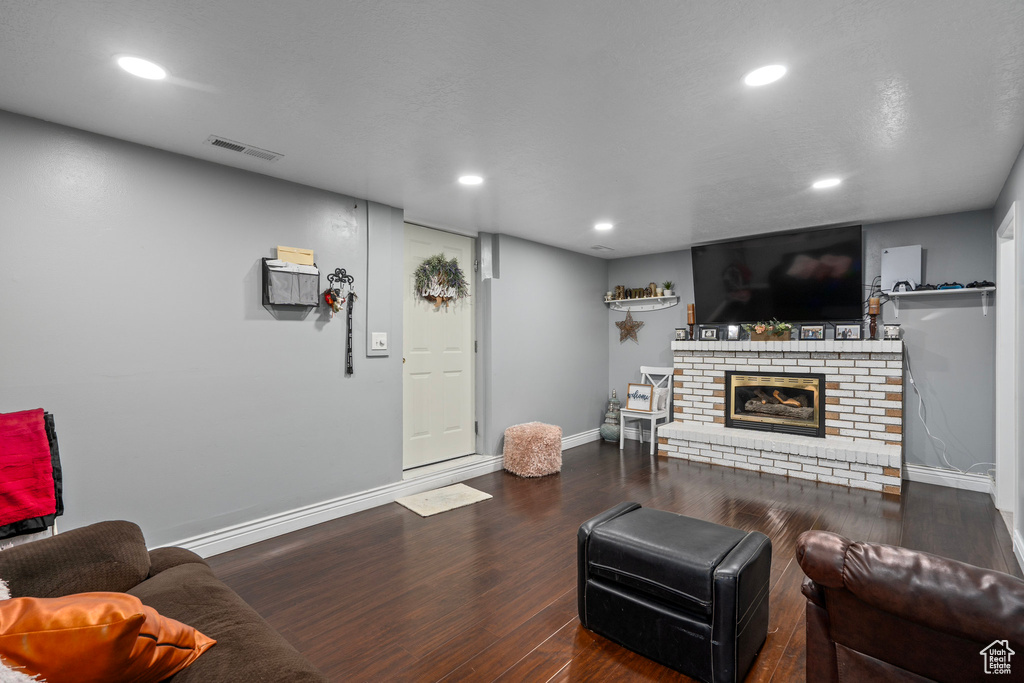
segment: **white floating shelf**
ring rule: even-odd
[[[672,296],[650,297],[631,299],[605,301],[611,310],[620,311],[650,311],[664,309],[677,305],[679,301],[679,296],[673,294]]]
[[[994,292],[996,288],[992,287],[963,288],[957,289],[943,289],[903,292],[889,292],[887,294],[894,304],[895,317],[899,318],[900,299],[910,297],[924,297],[941,295],[950,296],[980,294],[982,301],[982,311],[984,316],[987,316],[988,306],[988,296],[990,292]]]

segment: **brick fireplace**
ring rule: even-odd
[[[778,342],[674,341],[674,422],[659,428],[659,455],[865,489],[900,494],[903,432],[903,359],[901,341],[846,341],[827,340]],[[751,410],[744,425],[735,424],[737,396]],[[808,381],[822,376],[825,381],[818,396]],[[798,426],[786,434],[775,430],[780,421]],[[738,376],[742,389],[731,388],[727,398],[727,373],[734,384]],[[786,382],[798,382],[787,389]],[[817,414],[805,409],[817,407]]]

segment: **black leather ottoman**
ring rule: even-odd
[[[687,675],[711,683],[743,680],[767,636],[771,541],[760,532],[747,532],[668,512],[642,508],[638,503],[623,503],[582,524],[578,533],[578,614],[583,626],[636,652]]]

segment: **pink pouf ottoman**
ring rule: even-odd
[[[521,477],[538,477],[559,472],[561,468],[562,427],[535,422],[511,426],[506,429],[504,435],[504,469]]]

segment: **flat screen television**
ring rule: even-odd
[[[776,318],[786,322],[839,321],[860,320],[863,315],[864,289],[862,279],[862,228],[858,226],[816,229],[766,235],[692,247],[696,319],[700,323],[746,323]]]

